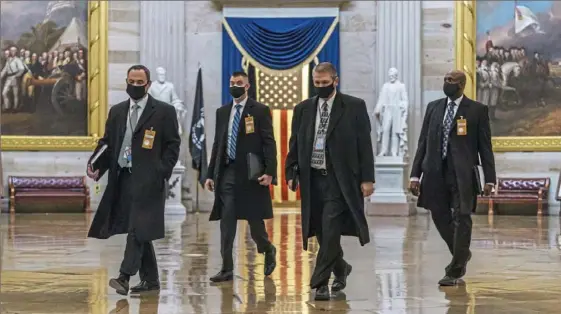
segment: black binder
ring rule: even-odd
[[[247,159],[248,179],[251,181],[258,181],[258,178],[262,176],[263,175],[265,170],[265,166],[263,162],[261,157],[258,155],[251,152],[247,154]],[[277,178],[273,177],[271,184],[274,185],[278,184],[277,183]]]
[[[289,188],[293,191],[296,192],[297,189],[299,184],[299,169],[298,165],[294,165],[292,171],[293,169],[293,173],[292,184]]]
[[[475,180],[474,181],[475,189],[478,195],[483,195],[484,191],[485,180],[484,175],[483,169],[481,165],[475,165],[473,168],[474,176]]]

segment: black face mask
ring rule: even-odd
[[[316,92],[320,98],[327,98],[332,94],[335,89],[334,85],[332,83],[331,85],[320,87],[315,87]]]
[[[233,98],[237,99],[244,95],[245,93],[245,87],[235,86],[231,86],[229,89],[229,91],[231,95]]]
[[[136,100],[142,99],[146,94],[146,85],[137,85],[127,84],[127,88],[126,91],[128,95],[129,95],[131,99]]]
[[[443,91],[445,95],[451,98],[455,96],[457,96],[458,91],[459,93],[460,88],[459,84],[455,83],[449,83],[445,82],[443,87]]]

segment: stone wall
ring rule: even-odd
[[[126,70],[131,65],[139,62],[139,22],[140,18],[139,1],[109,1],[108,53],[109,57],[108,73],[109,89],[109,105],[114,104],[126,99],[125,86]],[[44,175],[60,176],[85,175],[86,169],[86,163],[92,152],[11,152],[3,151],[2,155],[4,182],[7,182],[7,177],[11,175]],[[98,203],[102,193],[95,194],[95,182],[89,181],[92,192],[92,205]],[[105,186],[105,178],[99,182],[102,192]],[[7,187],[6,183],[5,195],[8,195]]]

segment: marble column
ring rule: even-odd
[[[182,1],[140,1],[140,61],[152,71],[152,80],[156,80],[156,68],[161,66],[166,69],[166,79],[174,84],[175,89],[178,96],[184,103],[187,111],[191,111],[192,107],[191,103],[187,98],[185,74],[187,69],[187,60],[186,55],[187,46],[185,34],[185,10],[186,2]],[[180,159],[183,165],[187,165],[188,145],[187,146],[189,133],[186,129],[182,135],[182,141]],[[189,191],[192,184],[187,179],[189,176],[185,174],[182,181],[183,199],[189,199],[190,195]],[[186,120],[184,125],[188,127]]]
[[[377,31],[376,50],[375,99],[377,100],[381,86],[388,81],[388,71],[392,66],[399,70],[399,80],[405,84],[409,100],[409,118],[408,125],[409,155],[414,155],[417,138],[420,130],[422,113],[421,95],[421,48],[421,16],[422,10],[420,1],[378,1],[376,8]],[[388,214],[392,215],[399,214],[408,215],[415,211],[407,205],[400,209],[396,208],[388,209],[381,206],[375,206],[369,210],[369,214]],[[408,169],[404,172],[408,173]]]

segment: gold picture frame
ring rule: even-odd
[[[467,1],[455,1],[455,54],[456,68],[465,72],[467,77],[467,83],[464,94],[468,97],[474,99],[476,98],[475,82],[476,64],[476,0],[471,0]],[[492,137],[493,150],[497,152],[521,152],[550,151],[561,151],[561,136],[538,136],[536,137],[528,136],[522,137]]]
[[[88,151],[94,149],[100,136],[103,135],[107,116],[108,104],[108,93],[107,89],[108,83],[107,71],[108,65],[108,1],[88,1],[88,80],[87,84],[88,96],[88,136],[1,136],[0,143],[2,151]]]

